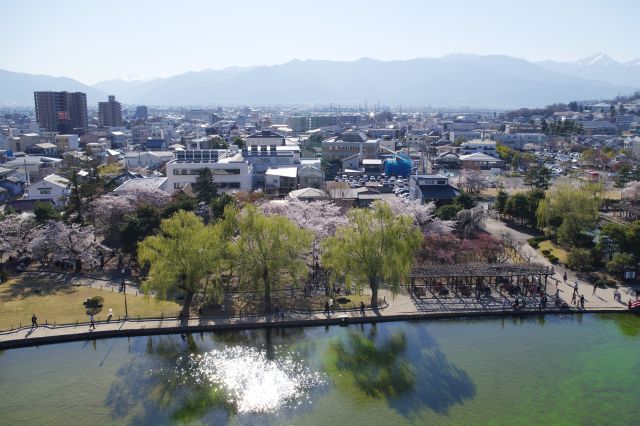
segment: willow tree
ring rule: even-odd
[[[371,209],[353,209],[348,212],[349,224],[338,228],[334,237],[324,240],[322,262],[324,267],[331,271],[333,277],[344,277],[360,286],[368,285],[371,290],[371,306],[375,309],[378,305],[378,288],[384,283],[390,285],[394,295],[405,281],[413,263],[414,255],[421,245],[422,233],[414,225],[414,218],[407,215],[394,215],[389,205],[382,202],[376,202]]]
[[[545,198],[539,201],[536,215],[539,228],[546,227],[555,232],[559,243],[568,246],[579,245],[582,234],[586,231],[594,228],[598,220],[599,210],[601,200],[598,187],[591,185],[584,185],[578,186],[570,184],[558,184],[546,193]]]
[[[138,258],[141,263],[147,263],[151,266],[149,273],[143,284],[143,289],[146,294],[154,293],[161,298],[166,298],[169,292],[177,289],[183,292],[184,298],[181,316],[187,319],[194,296],[200,292],[206,291],[210,296],[219,300],[222,295],[221,280],[215,278],[226,269],[225,245],[224,230],[218,226],[207,226],[193,213],[180,210],[170,218],[161,221],[160,234],[148,237],[138,244]]]
[[[295,286],[308,271],[302,256],[310,252],[313,239],[313,233],[299,227],[288,219],[279,215],[266,216],[253,205],[247,205],[240,212],[234,207],[228,207],[225,211],[225,219],[218,223],[227,235],[233,234],[228,251],[235,257],[235,268],[238,272],[238,280],[240,285],[260,289],[263,293],[266,313],[271,313],[272,292],[285,283],[285,277]]]

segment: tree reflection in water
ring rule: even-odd
[[[133,352],[143,352],[133,362],[119,370],[117,379],[111,387],[106,403],[111,409],[113,419],[136,424],[186,423],[198,420],[206,424],[225,424],[233,417],[250,421],[261,413],[247,410],[247,400],[265,410],[262,414],[287,409],[288,399],[302,397],[306,391],[321,384],[323,380],[298,361],[306,355],[297,353],[292,355],[290,345],[304,335],[304,329],[265,329],[206,334],[207,340],[203,334],[198,335],[164,336],[147,337],[145,346],[136,348]],[[280,379],[270,384],[270,378]]]
[[[370,398],[387,400],[388,404],[404,416],[410,418],[419,416],[420,410],[429,409],[445,415],[450,407],[474,397],[476,392],[475,386],[468,374],[449,361],[423,327],[404,327],[402,331],[392,331],[383,336],[373,323],[367,333],[351,330],[344,339],[339,339],[330,346],[329,354],[326,360],[326,370],[336,386],[343,392],[363,402]],[[404,330],[410,333],[408,338]]]

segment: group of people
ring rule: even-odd
[[[585,301],[584,294],[579,294],[579,288],[578,281],[575,281],[575,284],[574,284],[572,296],[571,303],[576,305],[579,309],[583,309],[584,311],[585,305]],[[595,293],[595,288],[594,291]]]

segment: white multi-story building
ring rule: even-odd
[[[285,145],[285,139],[283,135],[268,130],[265,130],[249,136],[246,139],[247,146],[281,146]]]
[[[490,155],[497,158],[498,156],[496,149],[496,141],[474,140],[472,141],[462,143],[461,148],[461,154],[466,155],[476,153],[481,153],[485,154]]]
[[[245,160],[241,153],[234,153],[224,150],[187,150],[176,152],[176,159],[171,161],[166,164],[167,181],[165,185],[165,191],[172,193],[181,189],[187,184],[194,184],[201,169],[206,168],[211,170],[214,180],[221,192],[229,192],[250,191],[253,187],[253,168],[249,162]]]

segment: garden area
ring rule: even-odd
[[[89,321],[88,308],[82,304],[93,297],[102,297],[101,309],[94,311],[96,320],[107,320],[108,310],[112,308],[114,320],[125,316],[124,296],[115,288],[94,283],[90,287],[84,284],[78,279],[71,280],[65,275],[26,272],[0,285],[0,330],[30,325],[32,313],[37,316],[39,324],[54,324],[85,322]],[[165,301],[134,294],[127,294],[128,313],[130,317],[143,317],[178,316],[180,305],[172,301]]]

